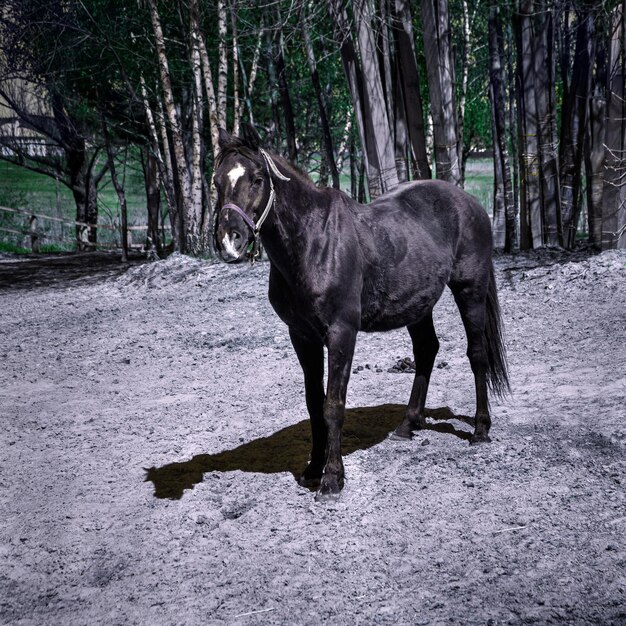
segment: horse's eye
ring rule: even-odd
[[[262,177],[258,177],[254,180],[253,184],[254,186],[258,186],[263,182],[263,178]]]

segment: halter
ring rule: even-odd
[[[258,240],[261,228],[276,200],[276,196],[272,176],[272,172],[279,179],[285,181],[290,181],[291,179],[280,172],[270,155],[264,149],[260,149],[259,152],[264,158],[268,174],[270,187],[270,192],[267,203],[263,212],[256,223],[246,213],[242,208],[235,204],[231,203],[227,203],[223,205],[219,213],[220,216],[225,209],[232,209],[241,217],[253,234],[254,239],[247,251],[249,257],[253,260],[258,256]]]

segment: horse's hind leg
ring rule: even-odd
[[[435,360],[439,347],[439,342],[433,325],[432,314],[417,323],[410,325],[408,329],[412,340],[416,371],[408,407],[404,421],[397,427],[394,434],[404,438],[411,438],[413,430],[421,429],[426,426],[424,413],[426,397],[430,378]]]
[[[467,354],[474,375],[476,396],[475,431],[470,441],[471,444],[490,442],[488,434],[491,424],[491,419],[489,413],[487,385],[488,358],[485,337],[487,281],[485,285],[480,281],[457,283],[451,282],[450,286],[461,315],[468,341]]]

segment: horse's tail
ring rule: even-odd
[[[510,388],[506,355],[503,337],[502,322],[499,304],[494,270],[493,265],[490,270],[489,285],[487,293],[486,304],[485,342],[486,346],[488,362],[487,377],[487,383],[491,392],[501,398],[510,393]]]

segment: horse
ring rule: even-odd
[[[312,434],[311,457],[298,482],[317,491],[316,499],[337,496],[344,486],[344,468],[341,453],[341,432],[344,419],[346,397],[357,333],[407,328],[412,341],[415,364],[415,376],[405,417],[392,436],[411,439],[413,432],[426,427],[425,400],[439,343],[431,314],[446,285],[451,289],[467,335],[467,354],[475,381],[476,411],[471,444],[488,443],[491,424],[488,390],[500,397],[508,392],[509,385],[501,319],[492,259],[492,235],[489,217],[475,198],[454,185],[440,180],[423,180],[403,183],[368,204],[359,204],[340,190],[317,187],[308,176],[284,159],[264,149],[254,128],[246,124],[240,138],[221,129],[214,179],[217,195],[214,241],[222,261],[237,262],[257,254],[260,241],[270,261],[268,298],[274,310],[288,328],[290,338],[304,375],[305,396]],[[324,390],[324,346],[327,350],[327,384]]]

